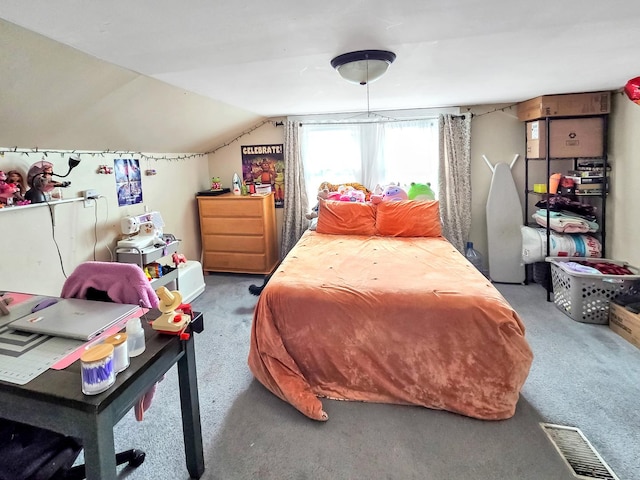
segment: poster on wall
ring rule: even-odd
[[[284,165],[283,144],[276,144],[274,145],[254,145],[241,147],[242,157],[242,179],[249,193],[257,193],[269,191],[274,192],[275,208],[283,208],[284,204]]]
[[[119,206],[132,205],[142,203],[142,198],[141,173],[139,165],[139,160],[135,159],[114,159],[114,165],[115,177],[118,201]]]

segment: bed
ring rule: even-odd
[[[421,406],[453,412],[478,419],[497,420],[510,418],[514,414],[520,391],[528,375],[533,356],[525,337],[525,328],[519,316],[493,285],[464,258],[441,234],[437,202],[418,201],[387,202],[376,205],[321,201],[316,231],[307,230],[275,271],[259,298],[254,311],[248,364],[255,378],[274,394],[311,419],[324,421],[328,418],[320,398]]]

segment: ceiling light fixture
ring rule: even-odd
[[[395,60],[396,56],[393,52],[381,50],[362,50],[339,55],[331,60],[331,64],[345,80],[362,85],[366,85],[371,82],[375,81],[383,75],[391,64]]]

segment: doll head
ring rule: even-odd
[[[27,177],[29,187],[42,191],[51,191],[54,187],[52,181],[53,167],[52,163],[42,160],[33,164],[29,169]]]
[[[10,170],[7,174],[6,182],[15,185],[19,188],[22,193],[24,193],[26,186],[23,175],[19,171],[15,170]]]

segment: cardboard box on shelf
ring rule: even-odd
[[[546,117],[571,116],[579,116],[605,114],[610,113],[611,97],[611,92],[597,92],[555,95],[548,95],[536,97],[518,104],[517,109],[517,116],[520,121],[526,121],[538,119]]]
[[[609,327],[615,332],[640,349],[640,315],[631,312],[625,308],[612,302],[610,303],[609,320]]]
[[[551,119],[549,136],[550,156],[552,158],[602,157],[604,153],[604,143],[603,139],[604,121],[602,117],[589,117],[585,118],[561,119]],[[545,120],[534,120],[526,123],[527,140],[526,153],[526,158],[546,158],[546,143],[547,137]]]

